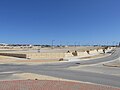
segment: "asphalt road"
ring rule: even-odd
[[[94,72],[92,71],[85,70],[81,68],[79,70],[69,69],[69,67],[72,67],[81,66],[81,67],[85,65],[86,67],[90,65],[92,66],[92,65],[96,64],[96,66],[98,69],[97,65],[98,63],[98,67],[99,65],[99,63],[110,61],[117,59],[119,56],[120,58],[120,48],[117,48],[114,53],[113,52],[110,56],[98,59],[83,61],[67,62],[57,63],[51,64],[35,65],[18,65],[4,64],[0,65],[0,79],[2,80],[10,78],[13,75],[11,74],[18,73],[33,73],[37,74],[46,75],[52,76],[65,79],[75,80],[79,81],[88,82],[99,84],[112,86],[117,87],[119,87],[120,89],[120,76],[118,75],[116,75],[110,74],[110,70],[109,73],[99,73],[97,70],[97,69],[90,69],[95,71]],[[109,68],[105,69],[106,67],[102,66],[104,67],[99,67],[99,69],[100,70],[106,72],[110,69],[114,71],[117,70],[118,74],[120,74],[120,69],[118,68],[111,68],[113,69]],[[3,73],[5,72],[11,72],[9,73]]]

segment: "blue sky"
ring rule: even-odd
[[[51,44],[51,40],[55,40],[54,43],[57,44],[75,44],[73,43],[82,44],[88,44],[86,43],[93,44],[93,43],[100,44],[104,44],[116,42],[119,42],[120,40],[120,0],[0,0],[0,42],[3,43],[18,43],[39,44]]]

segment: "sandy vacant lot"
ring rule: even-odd
[[[27,59],[19,58],[4,56],[0,56],[0,64],[39,64],[50,63],[59,62],[59,59]],[[85,47],[81,46],[82,47],[73,47],[59,48],[52,49],[50,48],[43,48],[42,47],[41,52],[65,52],[69,50],[72,50],[70,51],[75,50],[82,51],[87,50],[99,48],[102,48],[100,47],[95,47],[89,46]],[[80,58],[79,56],[79,59],[83,60],[87,60],[91,59],[100,58],[108,55],[100,54],[99,54],[97,55],[92,56],[88,55]],[[20,50],[22,51],[15,50],[17,51],[13,50],[15,51],[11,50],[3,50],[1,51],[1,48],[0,51],[1,52],[8,52],[13,53],[14,52],[15,53],[19,53],[28,52],[26,53],[34,52],[34,50],[27,50],[26,51]]]
[[[59,60],[57,59],[38,59],[34,60],[36,59],[30,60],[32,59],[28,60],[30,59],[21,59],[12,57],[4,56],[0,56],[0,64],[39,64],[50,63],[59,62]]]

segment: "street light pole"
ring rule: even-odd
[[[115,41],[113,41],[113,46],[115,46]]]
[[[54,47],[54,41],[56,40],[52,40],[52,50]]]

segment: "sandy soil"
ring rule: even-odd
[[[13,77],[18,77],[20,79],[24,80],[28,79],[33,80],[37,79],[38,80],[53,80],[66,81],[71,81],[78,82],[80,81],[70,80],[60,78],[52,77],[53,76],[40,75],[32,73],[23,73],[21,74],[13,74]]]
[[[4,58],[0,58],[0,64],[22,64],[33,65],[40,64],[51,63],[60,62],[58,61],[60,60],[56,59],[42,60],[41,59],[39,60],[40,59],[34,60],[22,59],[18,59],[12,58],[2,57]]]
[[[98,48],[101,49],[102,47],[97,46],[99,47],[87,46],[82,46],[78,47],[69,47],[59,48],[61,47],[52,49],[50,48],[40,48],[40,52],[45,52],[52,53],[53,51],[53,53],[57,52],[55,53],[60,52],[58,53],[63,52],[67,52],[68,50],[71,51],[71,52],[76,50],[79,51],[93,50]],[[31,53],[38,52],[38,48],[34,49],[29,49],[25,48],[27,49],[0,49],[0,51],[5,52],[9,52],[12,53],[10,52],[15,53]]]
[[[6,56],[0,56],[0,59],[8,59],[10,57]]]
[[[4,56],[0,56],[0,64],[28,64],[32,65],[39,64],[50,63],[59,62],[59,59],[45,59],[47,60],[39,59],[24,59],[12,57]],[[79,59],[84,60],[89,60],[99,58],[101,58],[109,55],[107,54],[98,54],[100,55],[88,56],[80,58],[79,56]],[[95,48],[94,49],[99,47],[88,47],[89,48],[85,47],[76,47],[76,49],[81,50],[88,49],[90,49],[93,48],[91,49]],[[75,49],[75,47],[73,48],[66,48],[61,50],[63,50],[72,49],[70,50]],[[54,49],[53,52],[55,50],[56,51],[58,50]],[[49,51],[49,49],[46,50]]]
[[[52,63],[60,62],[59,59],[21,59],[12,57],[4,56],[0,56],[0,64],[21,64],[34,65],[39,64]],[[109,55],[110,54],[100,54],[98,55],[91,56],[85,57],[80,58],[78,59],[85,60],[89,60],[99,58],[105,57]]]
[[[16,74],[12,75],[18,77],[22,79],[33,79],[36,80],[34,79],[45,80],[60,80],[60,78],[57,78],[49,76],[41,75],[30,73],[24,73],[20,74]]]
[[[111,54],[101,54],[92,56],[84,57],[78,59],[87,60],[96,59],[106,57],[110,55]]]
[[[110,62],[103,64],[104,66],[113,67],[119,67],[120,69],[120,61],[119,60],[115,60],[117,61]]]

